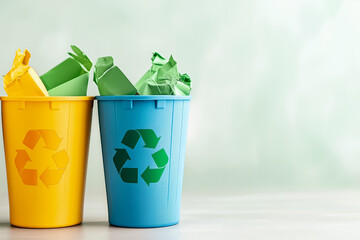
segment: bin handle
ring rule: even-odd
[[[156,108],[159,109],[164,109],[165,107],[165,101],[163,100],[156,100]]]
[[[123,107],[126,109],[133,109],[133,100],[124,100],[123,103]]]
[[[50,104],[50,109],[53,110],[59,110],[60,109],[59,102],[55,101],[51,101],[49,102]]]
[[[50,101],[49,104],[49,108],[52,110],[58,110],[60,109],[59,102],[54,101]],[[19,101],[18,108],[18,110],[25,110],[26,108],[26,101]]]
[[[123,108],[128,109],[132,109],[134,108],[133,104],[133,100],[124,100],[123,103]],[[164,109],[165,107],[165,100],[155,100],[155,105],[156,109]]]
[[[18,111],[19,110],[25,110],[26,106],[26,102],[24,101],[19,101]]]

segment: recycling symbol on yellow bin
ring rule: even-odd
[[[50,150],[54,152],[52,155],[52,159],[57,167],[57,169],[50,169],[49,166],[43,171],[41,172],[37,169],[27,168],[26,166],[28,162],[32,162],[32,160],[25,149],[17,149],[17,154],[15,158],[15,164],[23,183],[27,185],[38,185],[38,175],[40,180],[44,183],[47,188],[50,185],[55,185],[59,183],[64,173],[69,160],[67,152],[64,150],[57,151],[62,139],[59,138],[55,130],[47,129],[38,129],[36,130],[29,130],[24,138],[23,143],[29,149],[33,150],[41,138],[42,138],[45,144],[45,148]]]

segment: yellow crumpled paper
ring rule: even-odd
[[[16,53],[12,67],[10,71],[3,77],[4,87],[5,91],[7,92],[8,96],[49,96],[49,95],[43,83],[38,75],[33,68],[28,65],[31,55],[27,48],[23,54],[19,48]]]

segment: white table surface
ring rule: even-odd
[[[0,239],[35,239],[60,240],[77,239],[129,239],[133,240],[140,239],[154,239],[158,240],[165,239],[247,239],[285,239],[289,240],[304,239],[360,239],[360,190],[334,190],[330,191],[257,193],[240,192],[236,193],[210,193],[185,193],[183,197],[181,220],[177,226],[149,229],[137,229],[112,227],[108,225],[105,200],[102,196],[98,197],[93,196],[87,197],[85,205],[84,223],[78,226],[56,229],[26,229],[11,227],[8,222],[8,212],[7,203],[1,204],[0,213]]]

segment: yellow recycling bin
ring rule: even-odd
[[[70,226],[82,223],[84,193],[91,122],[93,102],[93,97],[40,97],[1,97],[2,105],[2,116],[3,130],[10,209],[10,223],[15,226],[31,228],[50,228]]]

